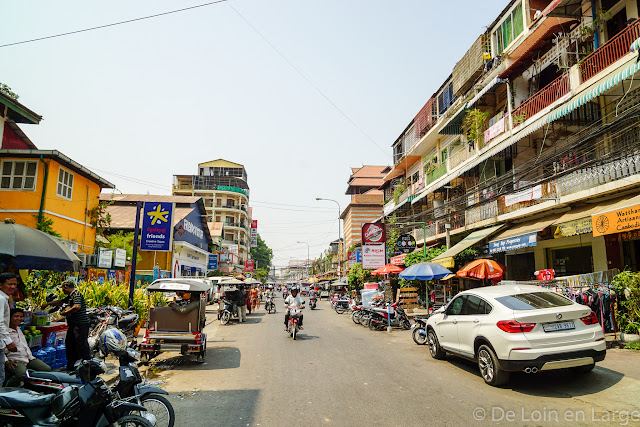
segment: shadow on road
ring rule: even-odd
[[[320,338],[319,336],[307,335],[308,334],[299,333],[296,338],[298,339],[296,340],[310,340]]]
[[[578,374],[570,370],[560,370],[541,372],[534,374],[526,374],[522,372],[512,372],[510,382],[505,386],[515,392],[528,395],[544,397],[565,398],[594,394],[611,388],[623,378],[624,374],[605,368],[597,366],[590,374]],[[480,375],[476,363],[466,360],[447,356],[447,361],[453,365],[479,377]]]
[[[243,427],[250,425],[256,425],[256,407],[260,394],[260,390],[252,389],[242,389],[238,390],[204,390],[179,392],[170,397],[176,411],[176,426],[210,426]]]
[[[214,347],[207,349],[207,353],[205,359],[206,364],[198,365],[205,369],[234,369],[240,367],[241,357],[241,351],[236,347]]]

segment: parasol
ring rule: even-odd
[[[392,264],[388,264],[384,266],[371,272],[372,275],[381,275],[394,274],[398,274],[404,270],[404,269],[396,265]]]
[[[469,277],[479,279],[485,279],[498,280],[502,279],[504,271],[506,267],[495,261],[488,259],[478,259],[468,263],[455,273],[460,277]]]
[[[402,278],[409,280],[419,279],[420,280],[436,280],[441,279],[451,274],[451,271],[439,264],[428,262],[424,262],[415,264],[408,267],[398,275]]]

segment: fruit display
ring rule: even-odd
[[[41,335],[41,331],[34,326],[29,326],[31,327],[25,328],[24,333],[25,337],[28,338],[34,337],[40,335]]]

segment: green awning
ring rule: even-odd
[[[475,231],[471,233],[462,240],[448,250],[434,258],[432,261],[436,262],[435,261],[449,257],[453,257],[457,255],[464,250],[472,246],[482,240],[492,235],[502,228],[504,224],[500,225],[494,226],[484,229]]]
[[[466,113],[468,104],[465,103],[445,124],[438,134],[445,135],[459,135],[463,133],[462,128],[462,124],[463,118]]]
[[[640,68],[640,62],[636,61],[614,75],[607,78],[600,83],[573,98],[572,100],[558,107],[549,114],[547,121],[549,123],[558,119],[566,115],[590,101],[594,98],[598,96],[617,85],[637,72]],[[637,43],[640,45],[640,38],[631,47]]]

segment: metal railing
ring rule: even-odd
[[[570,92],[570,83],[569,72],[566,72],[537,92],[513,110],[512,115],[514,122],[514,127],[516,127],[565,95]]]
[[[612,38],[585,58],[580,65],[580,70],[581,82],[585,82],[630,52],[630,46],[636,39],[640,38],[640,18],[636,20],[619,33]]]
[[[451,170],[455,168],[461,164],[475,155],[475,150],[470,150],[466,144],[456,148],[456,149],[451,152],[449,159],[449,169]]]
[[[469,208],[465,211],[466,218],[466,222],[467,226],[476,223],[489,219],[494,218],[498,216],[498,205],[496,200],[494,200],[482,205]]]
[[[445,163],[443,163],[437,167],[426,174],[425,178],[426,182],[426,185],[428,185],[445,175],[447,171],[447,168]]]
[[[529,200],[512,204],[509,206],[506,205],[506,197],[509,195],[502,195],[497,199],[498,211],[498,215],[500,215],[512,212],[538,204],[557,197],[556,185],[556,181],[549,181],[544,183],[538,184],[541,188],[541,198],[536,197]]]

